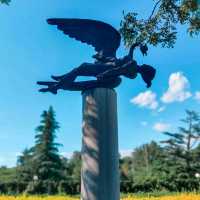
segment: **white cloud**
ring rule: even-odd
[[[162,112],[167,108],[165,106],[161,106],[158,110],[158,112]]]
[[[144,93],[139,93],[138,95],[130,100],[130,102],[141,107],[145,107],[153,110],[157,108],[158,107],[158,103],[156,99],[156,93],[153,93],[153,92],[149,90],[150,91],[142,92]]]
[[[169,87],[167,91],[165,92],[161,98],[162,102],[167,103],[171,103],[176,101],[181,102],[187,99],[193,95],[188,91],[188,89],[190,84],[189,83],[188,79],[180,72],[175,72],[177,73],[172,73],[169,78]]]
[[[133,151],[132,149],[127,149],[125,150],[120,150],[119,152],[121,156],[122,157],[131,156],[131,155]]]
[[[195,97],[194,98],[198,101],[200,102],[200,91],[198,91],[195,93]]]
[[[73,156],[73,152],[61,152],[60,155],[69,159]]]
[[[169,130],[171,126],[170,124],[159,122],[158,122],[154,124],[153,129],[158,132],[164,132]]]
[[[144,121],[142,121],[141,124],[143,126],[147,126],[148,124],[148,122]]]
[[[17,157],[22,156],[24,154],[21,152],[16,152],[15,155]]]

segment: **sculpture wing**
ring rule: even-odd
[[[53,19],[49,19],[47,20],[48,24],[55,25],[57,25],[57,28],[62,31],[67,35],[70,37],[74,38],[79,41],[86,43],[93,46],[97,52],[107,57],[114,57],[116,56],[116,52],[118,48],[120,45],[121,37],[119,32],[109,24],[100,21],[85,19],[69,19],[55,18]]]

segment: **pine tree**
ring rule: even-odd
[[[186,190],[195,189],[197,186],[198,180],[195,180],[195,175],[200,169],[197,164],[197,160],[195,158],[194,153],[198,144],[200,140],[200,117],[198,113],[194,111],[186,110],[186,118],[181,120],[181,121],[187,125],[184,127],[180,127],[176,133],[164,132],[164,134],[168,136],[168,139],[161,142],[165,144],[165,149],[166,153],[165,162],[163,166],[163,171],[165,168],[168,172],[168,177],[166,178],[172,177],[173,181],[177,183],[178,190],[184,189]]]
[[[182,160],[185,164],[189,171],[189,169],[191,169],[193,161],[193,151],[196,146],[200,140],[200,118],[198,114],[194,111],[192,111],[186,110],[186,118],[181,120],[182,122],[186,124],[186,127],[179,127],[179,129],[177,133],[164,132],[164,134],[168,136],[169,138],[168,140],[164,141],[162,141],[162,143],[167,144],[166,147],[167,151],[168,151],[172,158],[178,158]]]
[[[41,123],[36,129],[37,134],[38,133],[35,137],[35,143],[33,157],[33,161],[35,164],[35,172],[38,177],[39,180],[46,180],[59,181],[62,177],[62,162],[60,157],[58,153],[58,146],[60,146],[60,144],[54,142],[54,141],[56,137],[56,132],[59,128],[59,124],[58,123],[55,119],[55,113],[52,107],[50,107],[48,111],[44,111],[40,118],[42,118]]]

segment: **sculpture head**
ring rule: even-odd
[[[140,66],[138,72],[141,74],[142,78],[147,85],[147,88],[151,87],[152,83],[153,78],[154,79],[156,72],[156,71],[153,67],[149,65],[144,64]]]

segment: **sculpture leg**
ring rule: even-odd
[[[70,82],[74,81],[76,79],[77,75],[77,68],[74,69],[70,71],[70,72],[60,76],[56,76],[52,75],[51,78],[57,81],[61,81],[64,80]]]
[[[70,72],[65,74],[61,76],[52,76],[53,79],[57,81],[71,82],[75,81],[76,77],[79,76],[91,76],[95,77],[99,74],[104,72],[112,68],[112,66],[103,64],[98,64],[84,63],[79,66],[80,67],[75,68],[71,71]]]
[[[77,82],[73,82],[70,84],[59,86],[60,87],[59,89],[75,91],[83,91],[88,90],[94,88],[109,88],[111,89],[117,87],[121,82],[121,78],[119,77],[115,77],[117,78],[111,78],[100,81],[98,80],[82,81]]]
[[[109,79],[101,81],[98,80],[88,81],[74,82],[78,75],[79,76],[91,76],[96,77],[97,75],[102,73],[114,67],[111,65],[101,64],[97,64],[83,63],[82,65],[77,68],[74,69],[70,72],[62,76],[58,77],[53,77],[53,78],[58,81],[54,82],[43,82],[45,81],[36,82],[40,85],[48,86],[45,88],[40,89],[41,92],[51,92],[56,95],[58,89],[61,89],[75,91],[82,91],[91,88],[101,87],[112,88],[116,87],[121,81],[121,79],[116,77]]]
[[[121,82],[121,78],[117,77],[116,78],[106,79],[101,81],[97,80],[85,81],[76,82],[72,82],[67,84],[63,84],[59,82],[48,82],[40,81],[42,82],[37,82],[37,84],[45,86],[47,86],[47,88],[43,88],[38,91],[43,92],[50,92],[54,94],[57,94],[57,90],[61,89],[65,90],[74,91],[83,91],[94,88],[114,88],[118,86]]]

